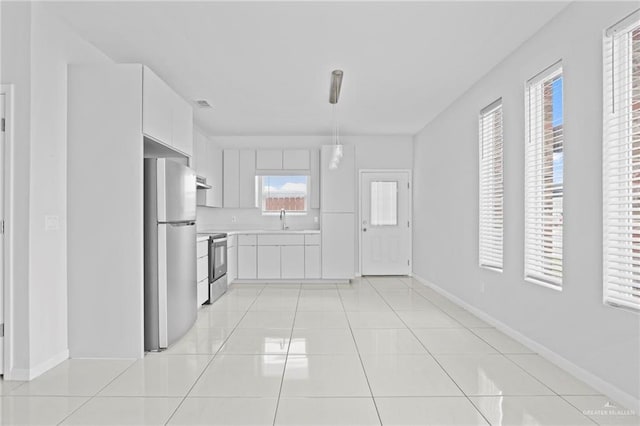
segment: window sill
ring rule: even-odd
[[[562,285],[556,284],[551,283],[534,277],[529,276],[525,276],[523,281],[531,283],[544,287],[560,292],[563,290]]]

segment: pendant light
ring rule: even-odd
[[[329,169],[333,170],[337,169],[342,158],[343,154],[343,146],[340,142],[339,137],[339,126],[337,104],[339,99],[343,76],[343,70],[334,70],[331,74],[330,96],[329,101],[333,107],[332,113],[334,149],[333,150],[332,157],[329,164]]]

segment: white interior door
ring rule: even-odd
[[[362,275],[408,275],[411,270],[410,261],[411,253],[410,193],[409,182],[410,176],[408,171],[377,171],[375,172],[362,172],[361,177],[361,210],[360,214],[361,268]]]

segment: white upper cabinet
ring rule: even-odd
[[[193,154],[193,113],[191,105],[183,99],[147,67],[143,67],[143,105],[142,112],[143,120],[142,127],[145,135],[189,157]]]
[[[222,150],[216,146],[199,131],[195,129],[194,134],[194,154],[192,158],[191,167],[195,169],[197,175],[206,178],[206,183],[212,187],[209,189],[198,189],[198,205],[210,207],[222,207],[222,195],[223,191],[222,180],[223,167]]]
[[[223,170],[224,177],[223,182],[224,188],[223,195],[224,201],[223,206],[226,208],[256,208],[256,202],[255,198],[256,154],[256,150],[245,150],[225,149],[223,152],[224,165]]]
[[[310,150],[292,149],[278,150],[270,149],[268,150],[258,150],[256,157],[256,170],[277,171],[310,171]]]
[[[281,170],[283,167],[283,154],[282,150],[258,150],[256,160],[256,168],[260,170]]]
[[[255,208],[256,206],[255,192],[256,188],[256,150],[240,150],[239,157],[239,208]]]
[[[172,141],[171,143],[173,147],[189,156],[193,156],[193,110],[190,104],[185,101],[185,100],[174,92],[174,98],[172,114]]]
[[[309,151],[310,161],[310,209],[320,209],[320,151],[316,149]]]
[[[226,208],[239,208],[239,175],[240,171],[239,164],[239,150],[223,150],[223,187],[224,185],[223,194],[223,206]]]
[[[282,152],[282,168],[285,170],[310,170],[310,154],[308,150],[291,150],[287,149]]]
[[[320,204],[323,213],[355,213],[355,207],[356,194],[355,185],[356,177],[355,166],[355,150],[353,145],[343,145],[343,154],[336,168],[331,168],[330,165],[335,149],[333,145],[327,145],[322,147],[321,158],[321,195]]]
[[[143,120],[143,133],[148,136],[157,141],[169,145],[171,144],[172,136],[172,108],[173,98],[171,88],[155,74],[147,68],[143,66],[143,106],[142,110]]]

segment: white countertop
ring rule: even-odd
[[[212,234],[225,233],[229,235],[248,234],[319,234],[321,230],[258,230],[254,229],[250,230],[221,230],[217,229],[215,230],[203,230],[196,232],[200,236],[207,236]],[[198,237],[201,238],[207,238],[205,237]]]

